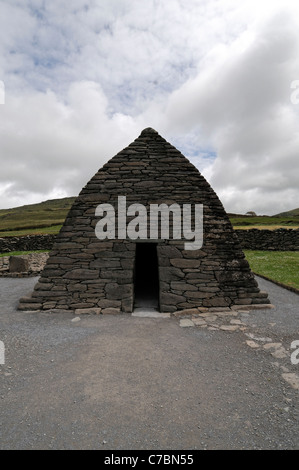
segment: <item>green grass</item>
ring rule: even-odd
[[[32,251],[15,251],[4,253],[0,253],[0,257],[8,256],[12,256],[23,255],[34,253],[46,253],[50,251],[48,250],[36,250]]]
[[[0,231],[0,237],[11,237],[16,236],[35,235],[54,234],[58,234],[58,233],[62,226],[62,224],[58,225],[52,225],[47,227],[37,228],[30,228],[17,230],[5,231]]]
[[[276,214],[276,216],[288,216],[286,217],[293,216],[299,216],[299,208],[298,208],[285,212],[281,212],[283,213]]]
[[[29,235],[32,234],[57,234],[59,231],[76,197],[69,197],[67,198],[57,199],[45,201],[37,204],[26,205],[14,208],[0,210],[0,237]],[[238,229],[259,228],[266,228],[273,229],[282,227],[289,228],[299,228],[299,209],[295,209],[276,216],[247,216],[235,214],[228,214],[233,226]]]
[[[5,236],[13,236],[13,234],[22,234],[19,232],[23,231],[23,234],[36,233],[58,233],[57,227],[62,225],[75,198],[71,197],[46,201],[38,204],[27,205],[10,209],[4,209],[0,210],[0,235],[9,234]]]
[[[242,226],[244,225],[238,226],[240,225],[234,226],[235,231],[236,230],[248,230],[252,229],[265,230],[274,230],[282,228],[287,229],[294,229],[292,230],[299,228],[299,225],[283,225],[285,224],[276,225],[272,224],[274,225],[248,225]]]
[[[243,250],[253,272],[263,275],[273,280],[294,288],[299,289],[299,252],[289,251],[259,251]]]
[[[0,237],[24,236],[27,235],[53,234],[58,234],[62,226],[62,223],[59,224],[39,227],[32,227],[17,229],[3,230],[0,223]],[[277,225],[273,223],[274,224],[263,224],[261,223],[242,225],[245,222],[241,220],[240,225],[233,224],[235,229],[239,230],[258,229],[265,229],[274,230],[279,228],[294,229],[299,228],[299,219],[298,223],[293,225],[289,224],[281,223]]]
[[[268,216],[257,216],[249,217],[241,216],[237,217],[231,216],[230,219],[231,222],[234,227],[251,228],[261,226],[269,226],[269,228],[273,227],[277,228],[281,227],[290,228],[297,228],[299,225],[299,216],[284,216],[280,217],[272,216],[274,217]]]

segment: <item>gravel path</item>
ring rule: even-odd
[[[75,316],[71,314],[17,312],[16,307],[19,298],[30,293],[37,278],[20,279],[2,278],[0,282],[0,339],[5,344],[5,365],[0,365],[0,449],[154,449],[176,450],[209,449],[299,449],[299,366],[291,363],[291,342],[299,339],[298,295],[258,278],[259,286],[268,292],[275,309],[239,313],[237,318],[238,330],[225,332],[219,325],[181,327],[179,318],[142,318],[129,315],[107,316]]]

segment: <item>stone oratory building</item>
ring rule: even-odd
[[[91,179],[76,198],[57,237],[45,267],[31,295],[20,299],[19,310],[53,310],[102,313],[132,312],[136,307],[150,307],[162,312],[178,313],[183,310],[197,308],[199,312],[212,308],[234,308],[238,307],[263,308],[270,305],[267,293],[260,291],[242,251],[229,219],[217,195],[193,164],[153,129],[149,128],[143,130],[138,138],[105,164]],[[147,237],[132,239],[120,225],[117,211],[110,218],[112,225],[106,224],[110,229],[115,221],[114,237],[99,239],[94,231],[101,218],[96,210],[99,205],[107,204],[117,208],[120,200],[126,208],[132,204],[141,204],[148,209],[152,205],[201,205],[203,209],[202,224],[203,229],[202,246],[198,249],[186,249],[186,239],[172,238],[172,219],[170,215],[170,236]],[[134,218],[131,212],[122,222],[128,225]]]

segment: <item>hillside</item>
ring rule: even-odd
[[[0,236],[8,236],[32,234],[41,234],[58,233],[73,202],[76,197],[68,197],[66,198],[49,200],[36,204],[26,205],[14,208],[0,210]],[[291,228],[295,228],[299,227],[299,209],[272,216],[249,216],[237,214],[228,214],[233,226],[238,229],[259,228],[268,228],[273,229],[281,227]]]
[[[284,212],[277,214],[274,216],[272,217],[298,217],[299,215],[299,208],[291,210],[290,211]]]
[[[0,210],[0,232],[12,231],[26,229],[38,229],[62,224],[75,198],[73,196],[68,198],[57,199],[45,201],[37,204],[26,205],[14,208]]]

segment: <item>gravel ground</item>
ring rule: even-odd
[[[128,315],[106,316],[75,316],[71,314],[20,312],[15,309],[19,298],[30,293],[38,278],[11,279],[3,277],[0,281],[0,339],[5,345],[5,365],[0,365],[0,449],[84,449],[127,450],[260,449],[299,449],[299,392],[298,388],[299,366],[291,363],[291,342],[299,339],[298,295],[259,278],[260,288],[267,290],[275,309],[259,310],[239,314],[244,329],[235,331],[195,327],[181,328],[179,318],[141,318]],[[281,344],[278,349],[263,347],[269,343]]]

